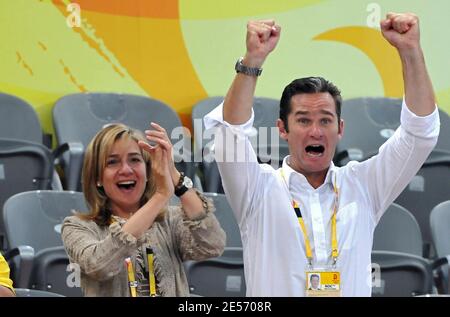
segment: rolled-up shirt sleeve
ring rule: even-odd
[[[376,224],[389,206],[400,194],[419,170],[437,143],[440,128],[439,113],[437,107],[434,112],[429,115],[421,117],[409,110],[404,100],[403,100],[400,120],[401,124],[397,129],[392,137],[390,138],[380,147],[377,155],[361,163],[353,162],[349,163],[355,178],[359,180],[364,188],[368,189],[369,196],[368,197],[374,207],[373,219]]]
[[[250,119],[246,122],[240,125],[233,125],[229,123],[223,119],[223,103],[215,108],[209,113],[204,117],[205,130],[209,130],[209,129],[223,125],[230,128],[233,132],[238,133],[249,136],[252,135],[253,131],[254,112],[252,108],[252,110]]]
[[[436,105],[434,112],[426,116],[418,116],[411,111],[407,106],[405,101],[403,98],[402,106],[401,115],[400,119],[401,125],[405,130],[416,137],[429,138],[437,139],[439,135],[440,127],[440,121],[438,108]]]
[[[214,157],[220,173],[223,187],[236,218],[239,226],[241,227],[251,213],[251,202],[255,193],[263,180],[264,174],[263,169],[258,162],[256,154],[248,137],[254,134],[253,124],[254,118],[253,108],[250,119],[246,122],[240,125],[233,125],[227,122],[223,118],[223,104],[221,104],[205,116],[204,121],[206,130],[210,129],[214,129]]]

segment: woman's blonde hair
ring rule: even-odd
[[[82,186],[85,198],[90,211],[88,214],[77,214],[83,219],[95,221],[98,225],[105,226],[110,224],[111,220],[110,202],[102,187],[97,186],[97,182],[103,178],[103,172],[106,166],[106,162],[109,155],[115,142],[121,139],[128,139],[137,142],[141,140],[146,141],[142,133],[123,124],[110,124],[98,132],[89,144],[85,153],[82,174]],[[140,201],[140,206],[144,205],[152,196],[155,191],[155,187],[153,178],[151,174],[151,162],[149,154],[145,151],[141,149],[141,153],[146,166],[147,184]],[[164,216],[164,213],[160,213],[159,220]]]

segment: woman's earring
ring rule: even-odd
[[[99,182],[97,182],[97,187],[102,187],[101,183]]]

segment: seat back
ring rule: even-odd
[[[182,142],[186,150],[182,157],[175,157],[176,161],[190,162],[190,139],[187,135],[183,135],[182,125],[180,119],[175,111],[167,105],[155,99],[143,96],[112,93],[79,93],[65,96],[58,100],[53,109],[53,120],[58,144],[71,143],[81,144],[84,150],[95,134],[108,124],[115,123],[123,123],[142,132],[150,127],[150,122],[156,122],[166,129],[174,147]],[[65,170],[69,175],[70,163],[70,153],[64,153],[62,161]],[[77,167],[80,172],[75,177],[79,178],[77,190],[81,190],[81,184],[79,180],[81,173],[81,166]],[[184,168],[189,176],[193,170],[188,163]]]
[[[397,203],[407,208],[414,216],[417,220],[422,231],[424,243],[424,257],[434,258],[436,251],[433,247],[433,241],[430,223],[430,213],[435,206],[444,201],[450,200],[450,137],[450,116],[439,108],[440,126],[440,132],[437,144],[419,171],[396,200]]]
[[[69,297],[79,297],[83,296],[80,284],[80,269],[75,264],[71,264],[68,256],[63,246],[44,249],[37,253],[34,260],[33,269],[31,274],[29,287],[32,289],[54,292]]]
[[[341,116],[345,123],[345,132],[342,138],[337,145],[334,159],[334,163],[338,166],[343,166],[350,160],[355,160],[360,161],[377,153],[379,148],[395,131],[400,124],[400,116],[402,100],[400,99],[380,97],[368,97],[364,98],[356,98],[344,100],[342,104]]]
[[[5,201],[12,196],[18,193],[26,191],[44,189],[50,189],[52,180],[53,170],[52,156],[49,150],[41,144],[15,139],[0,139],[0,211],[2,211]],[[6,244],[4,240],[5,230],[3,220],[3,215],[0,218],[0,248],[6,249]]]
[[[429,258],[434,257],[436,252],[433,247],[433,242],[430,223],[430,214],[433,207],[446,200],[450,200],[450,152],[447,154],[443,151],[436,149],[430,155],[427,160],[405,189],[395,201],[409,210],[415,217],[421,229],[424,243],[423,252],[423,256]]]
[[[439,204],[433,208],[430,215],[430,219],[431,229],[433,240],[436,250],[438,257],[444,257],[450,255],[450,200],[448,200]]]
[[[242,243],[241,238],[240,231],[232,210],[229,204],[225,195],[217,193],[205,193],[205,196],[212,199],[216,208],[215,215],[222,227],[226,234],[226,247],[242,247]]]
[[[30,288],[56,292],[67,296],[76,295],[81,295],[81,289],[73,289],[66,285],[67,276],[71,273],[66,271],[69,259],[64,249],[61,237],[61,226],[65,217],[72,215],[73,210],[83,212],[88,210],[82,193],[76,192],[42,190],[44,191],[30,191],[17,194],[9,198],[4,205],[4,218],[6,237],[11,249],[26,245],[34,248],[34,256],[32,272],[29,281]],[[17,261],[11,266],[11,272],[21,272]],[[22,280],[20,276],[13,275],[13,280]],[[65,276],[64,280],[60,276]]]
[[[334,162],[338,166],[343,166],[350,160],[362,161],[376,154],[379,148],[395,131],[400,125],[400,119],[402,100],[398,98],[376,97],[363,97],[344,100],[342,106],[341,116],[345,123],[345,132],[342,138],[337,145]],[[441,124],[440,135],[435,149],[450,152],[450,139],[446,136],[450,134],[450,116],[439,108],[439,113]]]
[[[5,138],[23,140],[42,144],[43,139],[42,130],[37,114],[30,104],[19,98],[8,94],[0,93],[0,138]]]
[[[246,293],[245,279],[244,272],[244,267],[242,259],[242,248],[226,248],[223,255],[217,258],[212,258],[202,261],[189,261],[185,262],[185,268],[191,293],[202,296],[221,297],[244,297]]]
[[[431,267],[428,261],[421,257],[410,254],[386,251],[372,251],[372,296],[379,297],[407,297],[423,295],[432,293],[432,272]]]
[[[379,250],[401,252],[422,256],[422,235],[418,224],[413,215],[403,207],[397,204],[393,203],[383,215],[375,229],[373,244],[373,250]]]
[[[19,297],[64,297],[63,295],[51,292],[44,291],[31,289],[23,288],[15,288],[16,296]]]
[[[448,200],[439,204],[433,208],[431,212],[430,217],[431,232],[436,253],[439,258],[446,257],[450,258],[450,200]],[[442,287],[444,293],[449,293],[449,274],[450,268],[448,264],[443,266],[441,270],[442,274]]]
[[[61,237],[61,226],[65,217],[72,215],[73,210],[84,212],[88,210],[83,194],[78,192],[42,190],[30,191],[17,194],[7,200],[4,206],[4,219],[7,239],[11,248],[23,245],[28,245],[34,248],[36,253],[46,248],[63,245]]]

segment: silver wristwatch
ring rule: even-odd
[[[261,75],[263,69],[259,68],[248,67],[242,64],[243,58],[244,57],[240,57],[236,63],[235,65],[235,69],[237,73],[243,73],[243,74],[256,77]]]
[[[178,197],[180,197],[191,188],[193,188],[193,183],[191,179],[189,177],[185,176],[183,172],[181,172],[179,181],[176,187],[175,188],[175,195]]]

